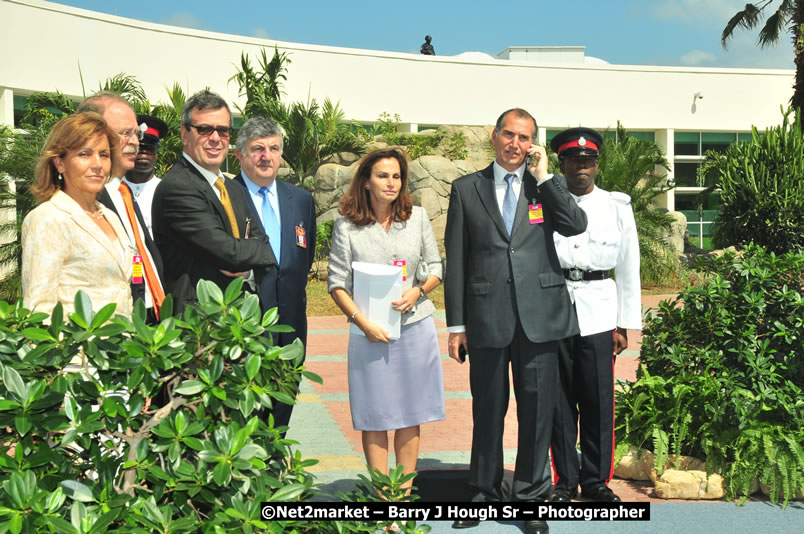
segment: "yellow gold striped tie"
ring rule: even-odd
[[[216,188],[220,191],[220,200],[223,206],[232,227],[232,232],[234,237],[239,238],[240,236],[238,225],[232,205],[228,195],[228,192],[222,178],[218,177],[215,183]]]

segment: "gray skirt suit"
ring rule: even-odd
[[[402,316],[401,337],[386,344],[369,342],[366,337],[358,334],[350,334],[348,354],[348,375],[350,407],[354,429],[364,431],[383,431],[409,427],[445,418],[443,378],[440,353],[432,314],[436,311],[433,304],[426,296],[419,299],[414,309]],[[407,279],[402,282],[404,291],[416,284],[415,275],[420,258],[427,263],[430,274],[442,278],[441,259],[428,216],[423,208],[414,206],[411,217],[405,222],[393,222],[387,233],[379,223],[357,227],[344,217],[337,218],[333,229],[328,278],[328,291],[343,287],[351,296],[353,289],[352,261],[392,265],[394,261],[406,260]]]

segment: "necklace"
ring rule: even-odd
[[[84,210],[90,217],[96,220],[100,220],[103,219],[103,215],[101,211],[99,210],[95,211],[94,213],[89,211],[90,210]]]

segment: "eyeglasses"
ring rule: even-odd
[[[118,135],[123,139],[127,139],[131,137],[136,137],[138,141],[142,140],[143,134],[142,130],[138,129],[132,129],[118,132]]]
[[[232,134],[233,130],[231,127],[226,126],[222,126],[214,127],[206,124],[198,125],[187,123],[184,127],[191,128],[195,128],[200,136],[206,137],[211,135],[213,131],[218,133],[221,138],[228,138]]]

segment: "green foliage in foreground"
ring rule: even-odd
[[[264,413],[275,401],[292,402],[297,381],[303,376],[320,383],[320,378],[301,367],[302,347],[298,340],[285,348],[272,346],[270,335],[290,329],[277,324],[276,308],[261,316],[257,296],[241,294],[242,279],[235,279],[224,293],[209,281],[198,283],[199,307],[188,309],[182,318],[172,317],[170,299],[165,304],[162,323],[154,327],[146,325],[141,300],[131,319],[114,315],[114,303],[95,311],[84,293],[76,295],[76,311],[65,318],[60,304],[50,316],[25,310],[20,303],[0,305],[0,532],[132,533],[197,532],[284,532],[288,526],[262,521],[259,503],[267,501],[301,501],[313,497],[313,476],[304,470],[317,462],[303,459]],[[299,532],[344,532],[375,531],[377,524],[292,522],[292,530]],[[384,487],[396,496],[404,479],[398,472],[393,480],[375,475],[363,490],[372,494]]]
[[[631,445],[652,449],[657,456],[656,465],[660,471],[669,452],[706,458],[709,473],[716,471],[726,477],[729,498],[747,494],[754,477],[770,486],[771,501],[783,500],[785,505],[804,488],[804,358],[801,351],[804,328],[804,303],[801,292],[804,281],[804,255],[791,253],[778,256],[752,244],[740,255],[729,253],[715,260],[699,259],[698,267],[706,272],[707,282],[685,288],[675,300],[660,302],[659,311],[644,326],[638,380],[617,394],[616,410],[618,451]]]
[[[714,243],[719,247],[735,245],[742,246],[752,242],[778,254],[788,251],[804,251],[804,133],[801,128],[801,117],[790,121],[791,109],[784,114],[781,125],[769,129],[762,135],[753,127],[751,142],[730,145],[724,153],[708,151],[700,172],[714,176],[714,185],[709,189],[719,188],[722,205],[714,226]]]

